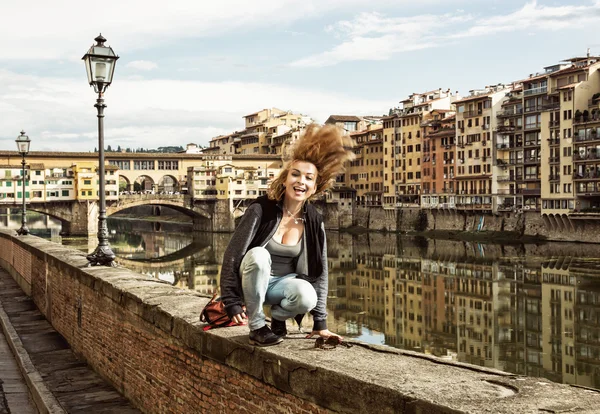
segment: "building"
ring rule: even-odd
[[[266,109],[244,116],[244,130],[223,136],[217,136],[210,141],[208,148],[202,150],[202,154],[213,155],[227,155],[240,154],[245,155],[256,154],[281,154],[283,145],[291,143],[300,136],[305,127],[313,122],[312,118],[304,115],[282,110],[275,108]]]
[[[382,206],[384,170],[383,155],[383,126],[379,125],[369,125],[366,129],[351,133],[350,135],[355,145],[354,150],[357,158],[351,162],[346,172],[347,181],[346,185],[356,191],[356,198],[358,205],[365,206]]]
[[[455,137],[456,133],[455,122],[455,114],[453,110],[433,109],[431,113],[431,117],[422,123],[423,133],[422,184],[421,207],[426,208],[455,208],[455,189],[454,185],[455,161]]]
[[[512,87],[500,84],[479,90],[471,90],[469,96],[455,102],[456,108],[456,142],[455,177],[456,183],[455,188],[457,192],[456,201],[457,209],[476,211],[492,211],[492,193],[493,189],[492,152],[493,148],[492,131],[496,129],[496,114]]]
[[[397,112],[401,121],[400,125],[401,129],[400,135],[401,139],[400,150],[399,174],[396,183],[397,202],[415,206],[420,205],[422,170],[421,166],[422,158],[422,124],[430,120],[432,110],[450,110],[454,101],[458,98],[448,90],[444,90],[440,89],[423,93],[414,93],[401,102],[402,106]]]

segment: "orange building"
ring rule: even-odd
[[[454,184],[453,180],[455,167],[454,161],[455,155],[455,113],[450,110],[436,109],[431,111],[429,120],[422,122],[423,136],[422,187],[421,206],[425,208],[454,207]]]

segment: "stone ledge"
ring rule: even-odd
[[[314,341],[306,340],[299,334],[293,334],[280,345],[267,348],[249,346],[247,326],[203,331],[198,318],[200,311],[209,299],[191,291],[180,289],[122,268],[88,268],[84,253],[31,236],[17,238],[7,232],[0,232],[0,237],[8,239],[47,263],[64,269],[66,273],[126,310],[180,341],[202,356],[250,375],[276,388],[333,411],[344,412],[359,412],[513,413],[564,412],[593,413],[600,404],[600,392],[554,383],[544,379],[523,377],[471,365],[444,361],[434,357],[385,347],[360,344],[348,349],[340,347],[329,351],[314,349]]]

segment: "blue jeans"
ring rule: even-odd
[[[246,253],[240,265],[240,273],[242,280],[242,286],[250,330],[255,330],[265,326],[265,315],[263,309],[263,304],[272,305],[271,314],[273,318],[282,321],[299,314],[303,314],[313,309],[317,303],[317,295],[315,290],[309,282],[296,278],[297,274],[293,273],[283,276],[271,276],[271,257],[268,251],[262,247],[255,247]]]

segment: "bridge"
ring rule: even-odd
[[[145,206],[168,207],[189,216],[192,220],[194,231],[227,232],[234,231],[235,219],[245,212],[245,206],[252,200],[241,200],[235,204],[229,199],[213,199],[195,200],[187,195],[140,194],[120,196],[118,200],[107,200],[107,216],[138,206]],[[75,200],[69,201],[49,201],[37,202],[33,199],[27,206],[28,210],[42,213],[59,220],[62,225],[61,233],[67,235],[92,235],[97,234],[98,214],[99,204],[95,201],[90,200],[82,201]],[[5,203],[0,206],[15,208],[21,207],[20,203]]]

